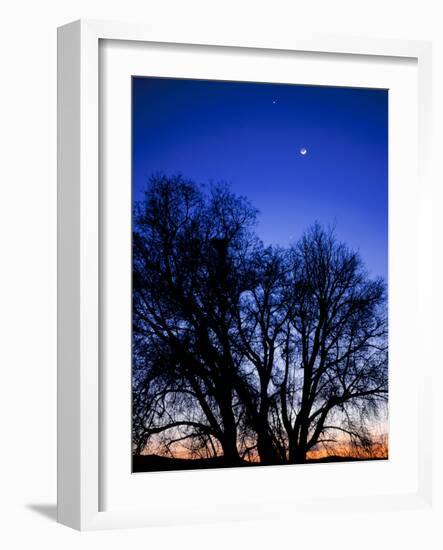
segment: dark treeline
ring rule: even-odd
[[[345,438],[348,444],[369,449],[372,443],[370,426],[387,399],[387,340],[386,291],[384,281],[369,279],[359,255],[337,240],[333,232],[315,224],[291,247],[264,246],[255,233],[257,212],[246,198],[235,196],[227,186],[219,185],[206,190],[180,177],[152,177],[143,200],[135,206],[133,234],[133,446],[135,455],[149,448],[154,453],[173,456],[174,447],[186,448],[189,457],[221,457],[226,465],[240,464],[244,460],[259,460],[262,464],[303,463],[309,451]]]

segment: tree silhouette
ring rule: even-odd
[[[327,232],[316,223],[291,251],[292,284],[293,300],[289,304],[291,312],[283,354],[285,366],[281,390],[281,413],[288,440],[289,461],[304,462],[308,451],[323,441],[330,441],[340,431],[361,444],[369,444],[369,434],[366,423],[378,410],[387,397],[387,323],[385,305],[385,286],[382,280],[370,280],[365,272],[360,256],[335,240],[333,232]]]
[[[237,445],[237,425],[241,407],[234,393],[235,372],[239,367],[240,356],[230,347],[230,334],[236,318],[235,309],[241,295],[252,283],[246,257],[257,241],[250,230],[255,221],[256,212],[245,199],[235,197],[225,186],[216,186],[207,197],[195,184],[178,177],[173,178],[157,177],[152,180],[144,202],[136,208],[133,241],[134,356],[141,356],[142,368],[151,373],[153,368],[158,373],[156,381],[163,384],[162,400],[175,405],[171,407],[163,404],[153,426],[146,426],[144,439],[154,434],[179,427],[188,429],[182,436],[194,437],[195,433],[218,441],[228,463],[239,462]]]
[[[289,318],[290,310],[287,306],[288,284],[288,267],[283,250],[270,248],[257,250],[251,262],[254,267],[254,287],[242,294],[237,311],[237,333],[236,344],[243,358],[243,366],[236,380],[236,389],[245,407],[249,423],[255,432],[257,449],[261,462],[265,464],[275,464],[286,460],[285,445],[272,426],[272,413],[278,393],[279,360],[281,353],[281,343]]]
[[[153,443],[159,453],[174,455],[174,445],[179,444],[193,457],[223,457],[225,465],[241,464],[244,457],[265,464],[304,462],[309,451],[345,436],[354,445],[370,447],[371,436],[369,425],[387,399],[387,333],[385,288],[383,281],[369,278],[358,255],[336,240],[334,233],[315,224],[292,248],[264,247],[254,233],[257,212],[245,198],[236,196],[223,184],[207,190],[179,176],[170,178],[160,175],[151,179],[144,198],[134,209],[133,249],[133,447],[136,455]]]

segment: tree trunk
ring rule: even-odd
[[[221,443],[225,460],[228,466],[241,464],[241,459],[237,447],[237,429],[236,422],[232,406],[232,401],[231,392],[224,389],[224,395],[219,394],[219,403],[223,426],[223,435],[221,439]]]
[[[292,464],[301,464],[306,463],[306,447],[305,447],[301,445],[290,445],[289,454],[289,462]]]
[[[264,429],[259,431],[257,435],[257,448],[261,464],[266,465],[273,465],[281,463],[281,458],[277,449],[276,449],[271,437],[266,429]]]
[[[261,410],[256,421],[257,443],[257,449],[260,459],[260,463],[266,465],[271,465],[280,463],[281,461],[278,451],[271,436],[271,432],[268,419],[268,410],[267,395],[262,398],[263,402],[266,398],[266,403],[263,403]]]
[[[242,461],[239,454],[237,449],[236,440],[231,437],[224,437],[221,443],[223,451],[223,456],[225,460],[226,466],[235,466],[240,465]]]

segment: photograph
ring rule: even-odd
[[[132,76],[132,473],[217,468],[311,464],[389,459],[388,336],[388,130],[389,96],[388,89]]]

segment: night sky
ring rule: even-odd
[[[169,79],[133,77],[133,198],[139,200],[150,176],[157,171],[169,175],[178,174],[202,184],[221,181],[229,182],[233,191],[248,198],[260,211],[257,232],[265,244],[286,245],[300,237],[304,230],[315,221],[335,226],[337,236],[352,248],[359,250],[371,274],[387,278],[388,200],[388,91],[380,90],[292,85]]]

